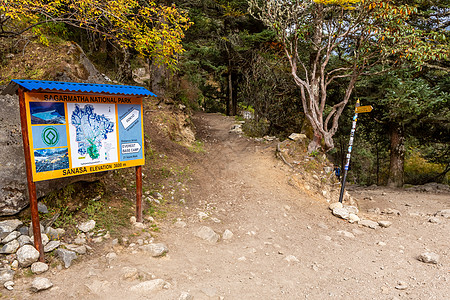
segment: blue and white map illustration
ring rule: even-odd
[[[70,135],[72,154],[72,167],[75,167],[92,164],[116,162],[117,160],[116,147],[117,141],[115,121],[115,106],[112,104],[87,104],[82,107],[78,104],[70,104],[68,106],[68,111],[70,118],[71,129],[69,129]]]

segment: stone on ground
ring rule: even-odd
[[[346,208],[342,208],[336,207],[338,208],[334,208],[332,212],[333,214],[334,215],[345,220],[348,220],[349,218],[349,213]]]
[[[129,267],[126,267],[122,268],[122,278],[125,279],[133,280],[137,278],[138,276],[138,272],[137,268]]]
[[[288,138],[294,141],[297,141],[302,139],[306,139],[306,135],[305,134],[293,133],[288,137]]]
[[[36,262],[31,265],[31,269],[32,273],[37,274],[41,274],[47,271],[49,268],[47,264],[42,262]]]
[[[209,227],[205,226],[203,226],[198,229],[198,231],[194,234],[198,237],[211,243],[217,243],[220,238],[220,237],[214,230]]]
[[[96,224],[95,220],[90,220],[88,221],[80,224],[76,227],[81,231],[86,233],[94,229]]]
[[[13,290],[14,282],[12,281],[8,281],[4,283],[4,287],[9,290]]]
[[[15,273],[13,270],[4,269],[0,269],[0,284],[4,284],[5,282],[12,281],[14,277]]]
[[[433,252],[426,252],[419,255],[418,260],[425,263],[436,264],[438,264],[440,259],[440,256],[437,254]]]
[[[1,243],[6,244],[18,238],[21,234],[21,233],[17,231],[13,231],[4,238],[2,239]]]
[[[349,213],[357,215],[359,212],[358,208],[355,206],[344,206],[344,207]]]
[[[351,223],[356,223],[360,221],[359,215],[358,217],[356,214],[351,213],[350,212],[348,221]]]
[[[299,262],[298,258],[297,258],[293,255],[289,255],[285,257],[284,260],[286,260],[288,262]]]
[[[57,257],[64,262],[65,268],[69,268],[73,260],[77,258],[77,254],[73,251],[68,250],[64,249],[57,249],[56,252]]]
[[[141,246],[138,248],[144,251],[149,253],[152,257],[159,257],[165,255],[168,251],[168,250],[167,246],[161,243],[158,243],[154,244],[149,244]]]
[[[17,240],[18,240],[20,247],[21,247],[27,244],[33,244],[31,238],[29,236],[25,235],[20,235],[22,236],[19,236]]]
[[[4,233],[8,233],[5,236],[11,232],[15,231],[17,228],[23,224],[22,221],[21,221],[17,219],[12,219],[14,220],[9,220],[1,221],[0,224],[0,234]]]
[[[446,209],[439,211],[434,215],[437,216],[441,216],[447,219],[450,219],[450,209]]]
[[[386,228],[390,227],[392,224],[392,222],[388,221],[378,221],[378,223],[381,227]]]
[[[33,280],[32,284],[31,289],[33,292],[37,292],[51,288],[53,285],[53,284],[49,279],[42,277],[37,277]]]
[[[179,297],[178,300],[192,300],[195,298],[187,292],[182,292]]]
[[[233,237],[233,233],[230,230],[226,229],[223,234],[222,237],[225,240],[231,239]]]
[[[165,284],[165,281],[161,279],[153,279],[155,280],[145,281],[143,282],[138,284],[131,287],[130,286],[130,291],[137,292],[145,293],[154,291],[159,290],[163,288]]]
[[[377,222],[370,220],[361,220],[357,223],[360,225],[373,229],[377,229],[379,226]]]
[[[53,242],[53,240],[51,241],[44,246],[44,252],[50,252],[54,250],[60,246],[62,242],[54,240]]]
[[[24,245],[16,252],[17,258],[21,267],[27,267],[38,260],[40,255],[38,250],[37,250],[31,245]]]
[[[6,244],[0,249],[0,253],[3,254],[10,254],[15,253],[20,246],[19,242],[16,239]]]

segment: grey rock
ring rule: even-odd
[[[293,255],[289,255],[285,257],[284,260],[286,260],[286,261],[291,263],[292,262],[299,262],[298,258]]]
[[[0,113],[1,117],[0,136],[0,215],[3,216],[16,214],[29,205],[27,186],[27,180],[22,138],[21,131],[19,102],[17,95],[0,95]],[[94,181],[103,177],[105,173],[101,172],[87,175],[73,176],[59,179],[39,181],[35,183],[38,199],[52,191],[62,188],[71,183],[78,181]],[[74,49],[66,58],[70,58],[71,61],[81,67],[82,70],[88,70],[88,73],[93,68],[84,54],[76,45],[72,45]],[[70,73],[70,77],[66,74],[66,81],[72,81],[80,75]],[[89,75],[88,81],[92,82],[89,78],[96,81],[94,78],[100,78],[101,74],[97,72],[100,75],[94,77]],[[14,93],[12,89],[3,91],[7,93]],[[64,78],[53,78],[56,80],[61,80]],[[79,70],[79,67],[73,69]]]
[[[10,220],[0,221],[0,238],[2,238],[2,239],[8,235],[10,233],[14,231],[20,226],[23,224],[22,221],[21,221],[17,219],[14,219]]]
[[[144,293],[160,290],[163,288],[166,283],[164,280],[160,279],[153,279],[155,280],[145,281],[131,287],[130,286],[130,291]]]
[[[33,243],[33,242],[29,236],[25,235],[22,235],[18,237],[17,240],[19,243],[20,247],[24,246],[25,245],[32,245]]]
[[[13,270],[4,269],[0,269],[0,284],[3,284],[8,281],[12,281],[14,277],[15,273]]]
[[[222,237],[223,240],[228,240],[232,238],[233,237],[233,233],[230,230],[226,229],[223,234]]]
[[[93,237],[92,242],[97,243],[101,243],[103,241],[103,237],[101,236],[99,237],[94,238]]]
[[[61,228],[55,229],[51,227],[48,227],[45,232],[51,241],[52,240],[56,240],[62,238],[62,237],[65,233],[65,230]]]
[[[21,247],[20,247],[18,251],[16,252],[17,258],[21,267],[27,267],[38,260],[40,255],[38,250],[37,250],[31,245],[25,245]]]
[[[56,250],[56,254],[58,258],[64,262],[65,268],[69,268],[70,267],[73,260],[77,258],[77,254],[73,251],[68,250],[59,248],[59,249]]]
[[[358,208],[355,206],[344,206],[344,207],[349,213],[357,215],[359,212]]]
[[[192,300],[195,298],[187,292],[182,292],[178,298],[178,300]]]
[[[344,208],[336,208],[332,210],[333,215],[334,215],[345,220],[348,220],[350,216],[349,217],[349,212]]]
[[[339,208],[343,208],[343,204],[340,202],[333,202],[335,203],[331,203],[329,206],[329,209],[333,211],[334,209]]]
[[[95,227],[96,222],[93,220],[89,220],[89,221],[82,223],[77,226],[78,229],[85,233],[90,231],[94,229]]]
[[[428,222],[435,224],[439,224],[442,223],[441,219],[438,217],[430,217],[428,220]]]
[[[3,238],[1,242],[4,244],[11,242],[11,241],[16,239],[22,234],[18,231],[13,231],[4,238]]]
[[[296,141],[300,140],[305,139],[307,138],[305,134],[293,133],[288,137],[288,138],[294,141]]]
[[[175,226],[179,228],[183,228],[187,226],[186,222],[180,220],[176,222],[175,225]]]
[[[121,277],[126,280],[133,280],[137,278],[138,276],[138,271],[136,268],[130,267],[123,267],[121,273],[122,271],[122,275]]]
[[[440,256],[437,254],[433,252],[426,252],[419,255],[419,257],[417,259],[422,262],[427,263],[434,264],[438,264],[440,259]]]
[[[44,252],[50,252],[54,250],[60,246],[61,244],[61,242],[59,241],[51,241],[45,245],[44,248]]]
[[[46,205],[43,203],[42,202],[38,202],[38,212],[45,214],[49,213],[48,212],[48,209]]]
[[[377,229],[379,226],[377,222],[369,220],[361,220],[357,223],[360,225],[373,229]]]
[[[351,213],[350,212],[348,221],[351,223],[355,223],[360,221],[360,218],[355,214]]]
[[[406,282],[400,281],[399,281],[397,285],[397,286],[394,287],[398,290],[404,290],[408,289],[408,284]]]
[[[401,215],[400,211],[395,209],[389,208],[388,208],[384,210],[380,213],[387,214],[397,215],[399,216]]]
[[[392,224],[392,222],[388,221],[378,221],[378,223],[381,227],[386,228],[390,227]]]
[[[439,211],[434,215],[437,216],[441,216],[447,219],[450,219],[450,209],[446,209]]]
[[[6,244],[0,249],[0,253],[3,254],[10,254],[15,253],[20,246],[19,242],[16,239]]]
[[[82,245],[86,244],[86,239],[83,237],[77,236],[79,237],[75,238],[74,243],[78,245]]]
[[[41,274],[47,271],[48,271],[49,267],[46,263],[40,262],[36,262],[31,265],[31,269],[32,273],[37,274]]]
[[[8,281],[4,283],[4,287],[8,290],[13,290],[14,282],[12,281]]]
[[[33,229],[33,225],[34,224],[30,223],[28,234],[29,236],[33,236],[34,234]],[[40,226],[40,230],[41,234],[45,232],[45,229],[43,225],[41,223]]]
[[[108,263],[109,264],[116,259],[117,259],[117,254],[115,252],[111,252],[109,253],[105,256],[105,257]]]
[[[42,277],[36,277],[32,282],[31,290],[34,292],[37,292],[51,288],[53,285],[53,284],[49,279]]]
[[[209,227],[205,226],[203,226],[199,228],[195,234],[198,237],[211,243],[217,243],[220,238],[220,237],[214,230]]]
[[[158,243],[154,244],[149,244],[141,246],[138,248],[144,251],[149,253],[152,257],[159,257],[165,255],[168,251],[168,250],[167,246],[161,243]]]
[[[17,259],[15,259],[11,264],[11,268],[15,270],[19,267],[19,263]]]
[[[28,235],[29,229],[27,226],[22,226],[20,227],[19,227],[18,231],[23,235]]]
[[[355,238],[355,235],[353,233],[343,230],[339,230],[338,233],[339,234],[349,238]]]
[[[83,255],[87,253],[87,247],[84,245],[77,245],[69,244],[64,246],[69,250],[76,252],[78,254]]]

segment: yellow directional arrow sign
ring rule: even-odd
[[[371,112],[373,108],[373,107],[369,105],[367,106],[360,106],[355,108],[355,112],[358,113],[362,113]]]

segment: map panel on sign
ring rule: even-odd
[[[141,109],[141,105],[131,104],[119,104],[117,105],[119,120],[119,134],[120,156],[120,161],[126,161],[138,159],[143,159],[143,147],[142,143],[143,139],[142,124]]]
[[[115,115],[115,104],[82,104],[68,103],[67,106],[69,120],[69,131],[71,150],[72,168],[86,166],[96,164],[110,163],[118,161],[117,150],[117,129]]]

